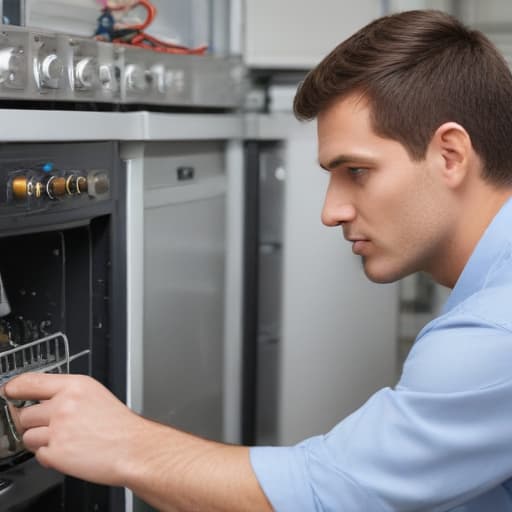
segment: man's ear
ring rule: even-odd
[[[435,159],[439,164],[442,180],[451,188],[455,188],[464,182],[469,170],[475,155],[470,136],[467,132],[460,124],[453,122],[446,122],[439,126],[435,132],[429,144],[427,154],[435,155]]]

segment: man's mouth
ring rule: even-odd
[[[363,239],[356,238],[352,239],[348,239],[352,244],[352,252],[355,254],[361,255],[364,253],[370,242],[368,239]]]

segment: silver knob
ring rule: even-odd
[[[132,91],[141,93],[145,91],[148,87],[148,81],[146,73],[144,69],[137,65],[128,65],[126,68],[125,73],[127,88]]]
[[[107,65],[102,65],[99,69],[99,78],[102,85],[108,88],[113,80],[113,76],[111,68]]]
[[[87,57],[82,59],[76,64],[75,69],[75,73],[76,87],[82,89],[90,89],[94,87],[98,82],[98,69],[96,59],[92,57]]]
[[[51,54],[46,56],[43,60],[41,64],[41,71],[43,80],[48,82],[57,81],[61,76],[63,72],[64,67],[59,57],[55,54]]]
[[[93,171],[88,174],[87,179],[87,186],[88,194],[92,197],[100,197],[105,196],[109,193],[110,189],[110,179],[107,173],[100,171]]]
[[[11,47],[0,48],[0,83],[4,84],[5,83],[9,84],[9,82],[16,82],[19,75],[22,74],[26,63],[26,59],[23,50]]]
[[[99,81],[103,89],[104,90],[110,92],[116,92],[119,86],[118,77],[115,70],[114,66],[110,64],[103,64],[99,66],[98,75],[99,73]]]
[[[150,72],[154,83],[156,88],[159,93],[165,94],[167,88],[166,79],[166,73],[165,69],[163,65],[155,65],[151,67]]]

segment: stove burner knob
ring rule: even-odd
[[[31,194],[29,192],[29,182],[25,176],[19,176],[14,178],[11,185],[12,189],[13,196],[17,199],[24,199]]]
[[[98,69],[96,60],[92,57],[87,57],[82,59],[76,64],[75,69],[76,84],[77,88],[84,89],[91,89],[97,84],[98,80]]]
[[[63,64],[59,58],[56,54],[51,54],[46,56],[43,60],[41,64],[41,70],[42,76],[44,81],[49,82],[57,81],[61,76],[63,72],[64,68]]]
[[[66,188],[66,178],[62,177],[52,176],[47,182],[46,186],[46,190],[48,195],[51,199],[55,199],[56,197],[60,197],[65,195],[67,191]]]
[[[0,49],[0,83],[2,84],[7,83],[8,86],[10,82],[15,82],[17,77],[18,73],[24,69],[26,61],[23,50],[10,47]]]
[[[114,91],[117,87],[115,73],[111,65],[104,64],[99,67],[98,73],[100,82],[104,89]]]
[[[88,190],[88,182],[86,176],[74,175],[69,175],[66,180],[66,190],[67,194],[71,195],[76,194],[80,194]]]
[[[111,69],[106,65],[101,65],[99,71],[99,78],[102,85],[107,86],[109,85],[113,78]]]
[[[138,93],[141,93],[147,90],[149,84],[148,77],[144,69],[137,65],[127,65],[125,72],[126,83],[128,89]]]
[[[88,191],[88,181],[86,177],[82,176],[78,176],[76,180],[76,185],[77,193],[79,194]]]
[[[108,174],[101,172],[91,172],[88,176],[87,180],[88,184],[88,188],[87,189],[91,197],[105,196],[109,192],[110,188],[110,180]]]

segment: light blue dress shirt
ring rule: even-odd
[[[360,408],[325,435],[310,438],[293,447],[252,447],[250,453],[252,466],[263,490],[277,512],[326,511],[347,512],[432,511],[471,512],[512,512],[512,200],[509,200],[492,221],[468,261],[440,316],[422,328],[404,365],[402,376],[394,389],[385,388],[377,392]]]

